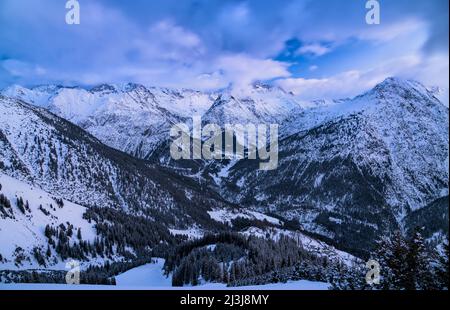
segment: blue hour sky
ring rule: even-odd
[[[116,83],[135,82],[146,85],[209,90],[227,87],[244,88],[256,81],[265,81],[292,91],[305,99],[348,97],[368,89],[388,76],[396,76],[416,79],[424,83],[448,88],[448,0],[379,0],[381,9],[381,25],[369,25],[365,23],[366,0],[138,0],[129,1],[109,0],[79,0],[81,25],[69,25],[65,23],[65,0],[0,0],[0,88],[13,84],[32,85],[50,83],[87,86],[102,83]]]

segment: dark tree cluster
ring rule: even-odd
[[[16,203],[16,204],[20,211],[24,214],[26,214],[26,212],[31,212],[28,201],[24,202],[22,197],[18,197]]]
[[[16,271],[10,270],[0,270],[0,278],[2,278],[4,283],[55,283],[64,284],[66,271],[40,270],[39,271],[33,270],[20,270]]]
[[[164,268],[167,273],[173,271],[180,262],[182,258],[186,256],[196,248],[202,247],[218,243],[231,244],[237,247],[245,248],[247,240],[242,236],[236,233],[230,232],[223,232],[225,233],[213,234],[208,234],[201,238],[188,241],[182,243],[178,245],[173,249],[172,248],[167,256]]]
[[[14,257],[14,261],[16,266],[20,266],[21,265],[23,261],[27,259],[27,257],[23,248],[21,247],[16,247],[13,254]]]
[[[45,257],[42,253],[40,248],[36,247],[34,247],[33,250],[33,255],[36,260],[39,264],[45,267],[46,267],[46,261]]]
[[[51,256],[50,245],[63,260],[70,258],[80,260],[85,260],[89,257],[111,257],[113,254],[112,244],[109,243],[102,238],[96,238],[93,243],[80,239],[71,242],[71,238],[73,235],[74,228],[72,224],[67,224],[67,228],[65,224],[61,224],[55,228],[49,225],[45,227],[44,233],[48,240],[49,247],[47,249],[46,254],[47,258]],[[79,234],[81,235],[80,229],[78,229]]]
[[[381,279],[380,288],[385,289],[426,290],[435,289],[448,289],[449,274],[448,271],[448,236],[444,244],[444,249],[429,248],[419,229],[416,229],[410,238],[406,238],[401,232],[395,232],[392,236],[383,238],[378,243],[376,254],[373,258],[381,264]]]
[[[252,227],[256,227],[261,229],[265,229],[269,227],[272,227],[277,226],[269,222],[265,219],[263,221],[256,219],[251,219],[242,217],[238,217],[236,218],[231,220],[231,223],[234,230],[238,231],[242,231],[248,228]]]
[[[149,263],[152,259],[149,257],[141,257],[131,261],[123,261],[113,262],[107,261],[101,266],[90,266],[85,270],[80,273],[80,282],[83,284],[96,284],[111,285],[115,285],[115,279],[114,277],[126,271],[139,266]]]
[[[38,208],[44,215],[49,216],[50,216],[50,212],[42,207],[42,206],[41,204]]]
[[[238,260],[246,255],[246,250],[240,247],[231,244],[219,243],[212,245],[193,249],[188,255],[179,260],[179,264],[172,276],[172,282],[174,286],[182,286],[186,284],[198,285],[201,281],[210,282],[219,282],[229,283],[229,277],[230,267],[233,262]]]
[[[139,256],[147,254],[154,248],[159,246],[161,242],[166,243],[166,245],[174,245],[175,240],[168,230],[166,226],[147,217],[131,215],[122,211],[109,208],[89,208],[82,217],[90,222],[94,221],[97,235],[101,236],[104,244],[109,247],[115,246],[118,254],[128,257],[130,254],[126,247],[131,247],[135,252]]]
[[[330,261],[325,257],[318,257],[312,258],[310,259],[303,259],[292,266],[288,267],[277,268],[261,275],[250,276],[247,278],[241,278],[231,283],[235,286],[262,285],[272,283],[284,283],[288,281],[307,280],[312,281],[329,282],[335,273],[335,270],[339,270],[339,266],[343,266],[343,263]]]
[[[449,284],[449,256],[448,237],[440,248],[431,248],[425,241],[421,233],[417,228],[408,239],[402,233],[398,231],[389,236],[381,238],[377,243],[377,247],[372,259],[376,261],[380,264],[380,284],[367,285],[365,278],[368,271],[364,263],[354,264],[349,267],[344,267],[340,270],[336,272],[336,276],[330,281],[333,285],[333,289],[370,289],[393,290],[448,290]]]
[[[56,198],[54,199],[56,203],[59,208],[63,208],[64,206],[64,204],[63,199],[59,198]]]
[[[0,194],[0,216],[1,214],[2,218],[7,217],[14,218],[13,213],[12,215],[11,203],[8,199],[7,197],[2,194]]]
[[[203,238],[182,244],[167,258],[165,267],[166,273],[173,272],[173,286],[181,286],[187,284],[196,285],[203,281],[210,282],[222,282],[233,286],[282,282],[292,279],[305,279],[321,281],[326,281],[329,277],[328,273],[332,268],[333,263],[325,257],[320,257],[303,249],[300,244],[291,238],[282,235],[277,241],[253,236],[247,237],[233,233],[224,233],[215,235],[208,235]]]

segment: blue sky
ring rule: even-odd
[[[357,95],[390,75],[417,79],[427,84],[448,87],[448,0],[379,0],[381,8],[381,25],[369,25],[365,24],[366,0],[155,0],[120,1],[116,0],[78,0],[81,7],[81,25],[69,25],[65,23],[65,0],[0,0],[0,88],[12,84],[32,85],[50,83],[70,85],[93,85],[101,83],[117,83],[134,82],[155,86],[190,88],[205,90],[229,87],[244,88],[255,81],[267,81],[294,92],[305,99],[344,97]]]

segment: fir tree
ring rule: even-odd
[[[82,240],[81,228],[78,228],[77,235],[78,240]]]
[[[46,255],[48,258],[51,257],[51,250],[49,244],[47,247]]]
[[[426,248],[424,239],[421,234],[419,229],[416,229],[413,234],[412,238],[409,242],[409,247],[406,264],[408,265],[408,269],[406,275],[406,282],[405,289],[409,290],[428,289],[432,289],[432,276],[430,268],[430,259],[428,253],[426,252]]]
[[[439,289],[449,290],[449,240],[447,235],[442,245],[442,249],[436,249],[436,256],[437,258],[434,265],[434,272],[436,276],[436,287]]]
[[[22,197],[18,197],[20,198],[17,198],[17,203],[16,201],[17,206],[22,213],[25,214],[24,202],[23,201]]]
[[[406,277],[408,269],[407,262],[408,248],[406,242],[401,233],[402,232],[396,231],[391,238],[384,236],[378,244],[375,259],[380,265],[381,287],[387,290],[392,289],[396,290],[405,288],[407,285],[407,279]]]

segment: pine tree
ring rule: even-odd
[[[236,263],[238,262],[234,261],[233,261],[230,272],[229,281],[232,285],[237,279],[236,274]]]
[[[52,231],[49,225],[47,224],[45,227],[45,234],[46,238],[50,239],[52,236]]]
[[[229,281],[228,270],[227,266],[224,261],[222,264],[223,281],[223,283],[228,283]]]
[[[392,289],[396,290],[405,288],[407,285],[406,275],[408,270],[407,261],[408,248],[405,240],[399,230],[393,234],[391,238],[387,237],[383,237],[379,242],[377,246],[376,256],[373,259],[377,261],[380,265],[381,287],[386,290]]]
[[[17,198],[17,206],[22,213],[25,214],[24,202],[23,201],[22,197],[18,197],[20,198]]]
[[[72,225],[68,225],[67,235],[69,238],[72,237],[73,233],[73,230]]]
[[[82,228],[78,228],[77,235],[78,240],[82,240],[81,229]]]
[[[408,266],[408,269],[406,275],[406,290],[431,289],[432,287],[433,277],[431,273],[430,266],[430,258],[426,250],[425,241],[421,234],[419,229],[416,229],[413,234],[412,238],[409,242],[409,249],[406,262]]]
[[[436,254],[437,258],[435,263],[434,272],[436,276],[436,286],[438,289],[449,290],[449,240],[447,236],[443,243],[441,252],[440,249],[436,249]]]

